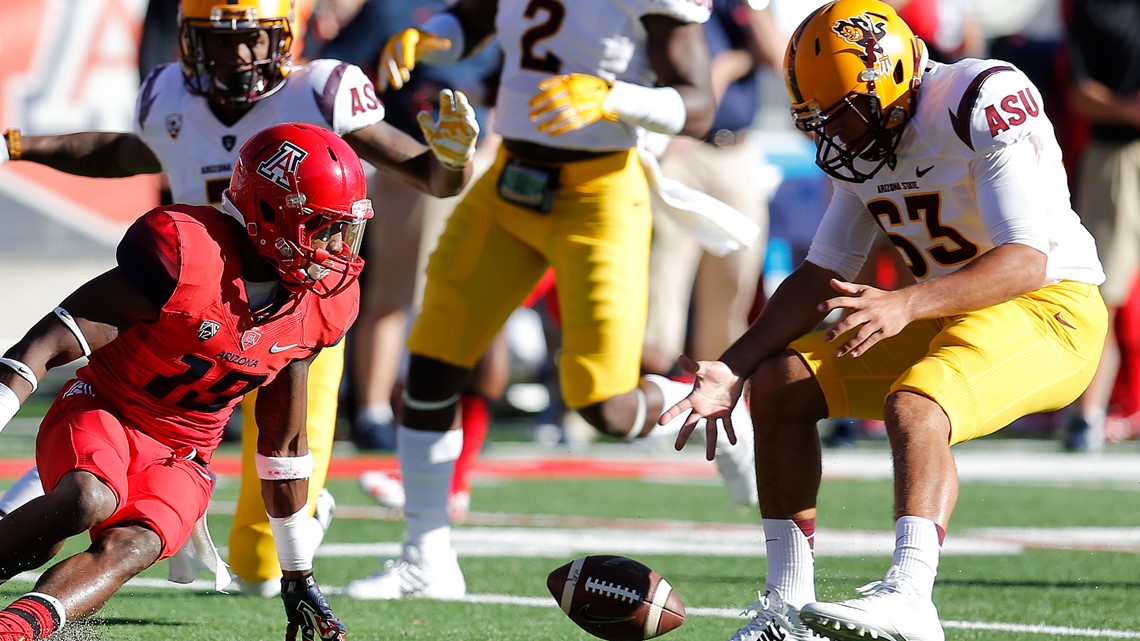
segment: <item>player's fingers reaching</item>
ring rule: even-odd
[[[415,68],[417,60],[427,53],[448,50],[452,44],[449,39],[439,37],[410,27],[392,36],[385,45],[381,53],[378,72],[378,85],[381,92],[386,91],[389,87],[399,90],[410,80],[411,71]]]
[[[559,135],[582,128],[595,122],[602,118],[615,118],[605,112],[604,103],[612,86],[604,79],[585,74],[574,73],[543,79],[537,86],[538,93],[529,102],[531,120],[537,122],[539,130],[552,135]]]
[[[420,126],[426,141],[433,153],[441,163],[456,169],[466,166],[473,158],[479,133],[479,129],[474,110],[463,92],[444,89],[440,93],[440,111],[438,120],[434,120],[430,112],[422,111],[417,115],[417,121]]]

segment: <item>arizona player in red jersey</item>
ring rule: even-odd
[[[313,546],[301,535],[312,457],[306,442],[306,381],[310,363],[323,348],[337,345],[358,313],[361,260],[357,253],[365,224],[372,215],[363,166],[348,144],[331,132],[310,124],[288,123],[264,129],[243,145],[221,207],[177,205],[150,210],[130,227],[117,249],[117,266],[80,287],[38,323],[0,361],[0,428],[9,421],[49,369],[87,355],[90,360],[61,391],[41,424],[36,455],[46,492],[0,520],[0,580],[50,561],[70,536],[89,530],[93,545],[45,571],[33,590],[0,612],[0,641],[40,639],[100,609],[127,580],[181,548],[205,510],[213,487],[208,465],[234,407],[248,392],[260,388],[256,409],[260,428],[256,466],[283,573],[282,592],[288,621],[287,638],[342,640],[345,631],[312,577]]]

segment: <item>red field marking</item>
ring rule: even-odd
[[[651,459],[612,460],[583,457],[579,458],[483,459],[476,462],[472,469],[472,474],[485,478],[712,478],[716,477],[715,464],[703,460],[683,461],[671,461]],[[380,470],[398,476],[398,462],[394,455],[362,455],[346,457],[333,457],[329,472],[331,478],[357,478],[363,471]],[[20,476],[34,464],[31,458],[0,459],[0,477],[10,478]],[[218,475],[239,475],[241,458],[231,455],[215,457],[209,468]]]

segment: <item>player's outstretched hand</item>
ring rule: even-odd
[[[657,422],[662,425],[688,411],[688,415],[676,439],[675,448],[681,451],[700,421],[705,421],[706,441],[706,459],[714,460],[718,433],[718,422],[722,424],[730,443],[735,445],[737,440],[731,420],[731,413],[743,391],[744,378],[738,375],[722,361],[695,361],[682,354],[679,359],[680,366],[695,377],[693,390],[688,396],[664,412]]]
[[[327,600],[317,584],[311,573],[300,579],[282,579],[282,594],[288,622],[285,637],[285,641],[344,641],[346,633],[346,629],[333,612]]]
[[[390,87],[397,90],[402,88],[410,79],[410,74],[419,58],[429,51],[444,51],[451,48],[451,41],[414,28],[408,28],[392,36],[382,49],[378,67],[378,75],[379,91],[384,92]]]
[[[474,110],[463,92],[444,89],[440,93],[440,111],[438,121],[434,121],[430,112],[422,111],[417,114],[417,119],[427,143],[438,160],[447,166],[458,169],[468,165],[474,156],[479,129]]]
[[[537,123],[538,130],[555,136],[580,129],[604,118],[616,120],[616,116],[605,112],[604,103],[612,88],[612,84],[601,78],[586,74],[573,73],[544,79],[538,86],[538,92],[530,101],[530,118]]]

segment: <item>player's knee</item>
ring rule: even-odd
[[[779,356],[763,361],[751,377],[751,404],[754,415],[763,416],[770,413],[800,415],[807,418],[823,419],[826,415],[826,402],[811,372],[801,358],[793,352],[787,351]]]
[[[65,475],[50,495],[52,502],[56,504],[62,527],[75,533],[82,532],[107,519],[114,513],[118,505],[115,493],[100,479],[87,471],[75,471]]]
[[[634,425],[637,421],[637,409],[636,402],[624,402],[626,395],[609,399],[605,401],[577,409],[580,416],[589,424],[603,434],[614,438],[627,439],[632,432],[641,432],[641,425]]]
[[[162,551],[162,541],[158,534],[149,528],[138,524],[130,524],[120,527],[114,527],[101,531],[89,550],[104,559],[104,567],[113,568],[125,580],[145,570],[156,562]]]

